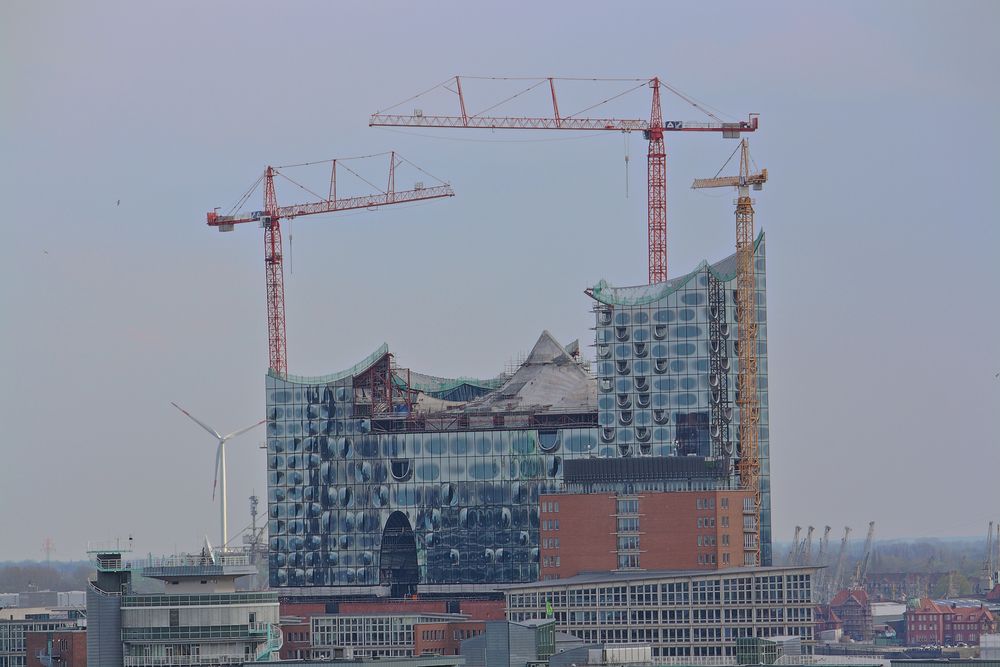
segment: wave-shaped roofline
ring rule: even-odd
[[[736,252],[711,265],[704,259],[688,274],[650,285],[615,287],[603,279],[584,293],[601,303],[614,306],[636,306],[655,302],[681,289],[700,272],[706,269],[720,281],[725,282],[736,278]],[[760,230],[754,243],[755,256],[764,238],[764,231]]]

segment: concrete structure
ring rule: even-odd
[[[582,572],[639,569],[668,570],[716,569],[731,567],[741,562],[744,542],[744,504],[749,495],[746,491],[708,491],[608,493],[571,493],[543,494],[540,499],[541,580],[570,577]],[[659,459],[644,461],[640,458],[634,461],[640,465],[650,465]],[[567,462],[567,477],[570,473],[571,462]],[[605,462],[595,459],[594,466]]]
[[[933,600],[929,598],[923,598],[910,604],[904,616],[906,624],[906,642],[912,645],[922,644],[951,645],[961,642],[971,645],[979,645],[980,635],[996,633],[998,628],[997,619],[990,610],[977,601],[965,600]]]
[[[540,573],[539,496],[561,489],[566,462],[594,457],[609,461],[656,456],[672,471],[686,471],[700,463],[700,474],[665,476],[655,484],[658,491],[738,491],[734,360],[739,337],[734,301],[736,263],[733,255],[714,265],[703,264],[687,275],[653,286],[614,288],[602,282],[587,292],[596,300],[597,378],[579,361],[579,345],[562,346],[545,332],[516,371],[485,380],[440,378],[399,368],[386,345],[350,369],[323,377],[266,377],[270,585],[287,595],[358,594],[466,593],[493,590],[499,584],[537,581]],[[770,563],[770,507],[764,247],[762,235],[757,243],[762,518],[762,562]]]
[[[239,664],[249,659],[269,657],[280,648],[281,636],[278,628],[279,610],[277,596],[274,592],[236,591],[235,579],[256,573],[246,556],[217,555],[205,549],[203,553],[130,563],[123,561],[121,551],[103,550],[92,552],[97,572],[88,592],[88,663],[105,667],[135,667]],[[133,573],[164,582],[166,593],[140,594],[132,589]]]
[[[714,571],[632,571],[581,574],[570,578],[509,586],[506,590],[508,619],[517,622],[546,617],[550,606],[559,631],[570,633],[586,642],[602,644],[650,644],[655,658],[735,657],[736,641],[743,637],[776,637],[790,635],[800,637],[807,653],[814,640],[813,597],[812,582],[816,569],[811,567],[767,567],[763,568],[736,568]]]
[[[25,667],[28,663],[28,636],[34,633],[54,633],[78,629],[78,615],[64,612],[58,613],[51,610],[34,608],[22,608],[20,609],[5,609],[0,617],[0,667]]]
[[[82,628],[50,631],[31,631],[26,634],[26,667],[87,667],[87,649],[86,630]]]
[[[554,619],[532,619],[519,622],[497,621],[486,622],[483,632],[471,638],[462,641],[460,651],[469,667],[523,667],[528,664],[546,664],[556,651],[556,635]]]
[[[869,599],[865,590],[861,588],[853,588],[840,590],[831,601],[829,607],[831,612],[841,621],[844,634],[857,641],[868,641],[872,639],[873,626],[872,613]]]
[[[979,643],[980,647],[980,657],[984,660],[991,660],[1000,662],[1000,634],[981,634]]]

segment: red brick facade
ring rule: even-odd
[[[26,667],[41,667],[45,664],[39,658],[40,653],[49,653],[49,644],[51,640],[51,654],[54,659],[53,663],[63,667],[87,667],[87,653],[86,632],[81,629],[71,631],[35,632],[27,632],[25,636],[26,656]]]
[[[311,617],[333,614],[354,615],[379,614],[409,614],[416,613],[435,614],[458,613],[469,616],[470,622],[427,624],[425,631],[434,631],[422,641],[420,632],[415,631],[415,655],[421,651],[442,655],[455,655],[459,642],[475,628],[481,628],[483,620],[505,620],[505,599],[423,599],[419,598],[395,599],[374,599],[339,601],[331,600],[330,604],[320,603],[281,602],[280,613],[283,620],[281,627],[284,642],[280,654],[281,660],[309,659],[312,644],[311,633]]]
[[[483,633],[485,629],[485,621],[467,621],[463,622],[449,622],[418,624],[414,625],[414,655],[459,655],[461,641]]]
[[[923,597],[916,606],[907,610],[904,615],[906,626],[906,638],[908,644],[955,644],[962,642],[972,645],[978,645],[981,634],[996,633],[998,628],[997,618],[985,607],[967,607],[937,602]]]
[[[693,491],[689,492],[651,492],[632,495],[596,494],[551,494],[540,497],[540,575],[542,579],[565,578],[584,572],[635,569],[699,569],[710,570],[743,565],[743,505],[748,493],[741,491]]]

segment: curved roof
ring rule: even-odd
[[[626,287],[614,287],[602,279],[593,287],[585,292],[599,302],[610,305],[632,306],[648,304],[659,300],[682,288],[699,273],[706,269],[721,281],[728,281],[735,278],[737,269],[735,252],[727,257],[713,264],[709,264],[706,260],[702,260],[695,269],[687,274],[657,284]],[[764,232],[760,231],[755,241],[754,250],[756,256],[764,238]]]

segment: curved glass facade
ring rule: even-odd
[[[533,582],[538,576],[538,494],[556,490],[561,483],[563,459],[596,452],[596,433],[594,428],[531,428],[402,433],[372,433],[372,420],[353,417],[347,386],[299,386],[268,376],[268,489],[270,581],[272,586],[367,586],[387,583],[387,573],[379,569],[384,529],[391,515],[402,512],[414,534],[421,584]]]
[[[270,586],[276,587],[360,587],[391,584],[393,573],[382,565],[383,533],[393,513],[401,513],[413,534],[420,585],[525,583],[535,581],[539,573],[539,495],[561,489],[564,460],[585,457],[671,456],[734,457],[738,451],[735,400],[738,329],[734,312],[735,260],[731,257],[713,266],[704,264],[687,276],[654,286],[616,289],[602,283],[591,292],[596,302],[596,379],[586,378],[587,406],[557,411],[544,407],[503,411],[512,382],[484,395],[483,388],[460,398],[473,402],[419,422],[412,421],[416,383],[407,384],[405,372],[387,371],[384,381],[369,375],[378,354],[348,373],[313,379],[266,377]],[[764,244],[761,236],[757,244],[760,403],[763,564],[770,564],[770,516]],[[732,475],[718,480],[719,488],[733,488],[737,482]],[[388,370],[388,350],[381,351]],[[558,404],[558,395],[543,403]]]
[[[590,292],[595,299],[600,456],[699,456],[725,459],[732,472],[726,484],[738,488],[735,469],[739,454],[738,429],[740,415],[736,407],[739,331],[736,309],[736,255],[712,265],[705,263],[688,275],[652,286],[614,288],[602,282]],[[762,495],[761,519],[762,565],[771,565],[771,541],[766,297],[765,292],[765,247],[763,233],[759,234],[755,248],[757,291],[760,482]]]

